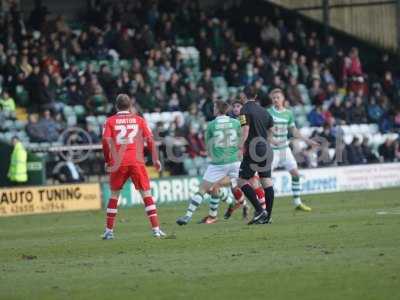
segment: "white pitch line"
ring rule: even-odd
[[[400,215],[400,210],[394,210],[390,211],[379,211],[375,213],[378,215]]]

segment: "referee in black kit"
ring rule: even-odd
[[[273,159],[273,151],[270,145],[272,135],[273,119],[267,111],[256,102],[256,95],[254,91],[250,86],[244,88],[242,96],[243,106],[240,115],[240,121],[242,128],[242,138],[240,146],[243,152],[243,159],[240,167],[239,178],[239,186],[245,195],[255,208],[255,214],[253,219],[248,224],[264,224],[270,222],[274,198],[274,193],[271,175],[271,166]],[[257,171],[265,193],[267,210],[263,209],[258,200],[255,191],[248,180],[252,178]]]

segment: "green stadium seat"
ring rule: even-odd
[[[97,116],[97,124],[101,125],[101,126],[105,123],[107,116],[105,115],[101,115]]]
[[[188,158],[184,159],[183,163],[185,171],[187,172],[189,176],[196,176],[197,174],[197,169],[195,165],[193,160],[191,158]]]
[[[65,117],[68,117],[70,115],[74,115],[75,113],[73,107],[66,105],[63,108],[63,113]]]
[[[0,123],[1,129],[1,130],[6,131],[11,131],[16,129],[14,123],[14,121],[10,120],[5,120],[1,125]]]
[[[18,105],[23,106],[27,106],[28,102],[29,102],[29,98],[28,93],[22,85],[17,85],[16,88],[16,101]]]
[[[59,147],[63,146],[63,143],[61,142],[54,142],[50,143],[50,146],[53,147]]]
[[[97,120],[95,116],[87,116],[86,119],[86,123],[91,125],[95,125],[97,124]]]
[[[45,150],[46,149],[50,148],[51,143],[47,142],[41,142],[43,143],[39,143],[39,147]]]
[[[309,111],[310,113],[311,111],[313,108],[313,106],[312,105],[304,105],[303,108],[303,113],[306,115],[308,115]]]
[[[75,115],[70,115],[66,117],[66,122],[68,126],[76,126],[78,122],[77,120],[77,116]]]
[[[30,150],[37,149],[40,147],[40,143],[30,143],[26,145],[26,148]]]
[[[14,126],[17,130],[21,130],[25,128],[27,124],[27,121],[16,120],[15,122],[14,120]]]
[[[4,133],[4,138],[6,142],[10,142],[13,137],[16,136],[17,136],[17,132],[15,131],[9,131]]]
[[[82,118],[85,115],[86,111],[85,107],[81,105],[75,105],[73,108],[73,110],[78,118]]]

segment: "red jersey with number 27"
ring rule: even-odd
[[[145,120],[139,116],[126,111],[121,111],[107,119],[103,127],[103,135],[102,140],[104,157],[107,164],[111,166],[119,162],[119,166],[130,166],[140,164],[144,164],[144,144],[152,143],[153,138],[152,133]]]

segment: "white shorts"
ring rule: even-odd
[[[213,183],[217,182],[223,178],[227,176],[231,179],[232,186],[236,186],[239,175],[240,166],[241,162],[233,162],[235,163],[231,163],[222,165],[216,165],[212,164],[208,165],[207,169],[203,177],[203,180]]]
[[[279,167],[283,167],[284,168],[288,171],[290,171],[298,168],[296,160],[290,148],[288,147],[286,148],[273,150],[274,155],[272,165],[272,170],[273,170]]]

